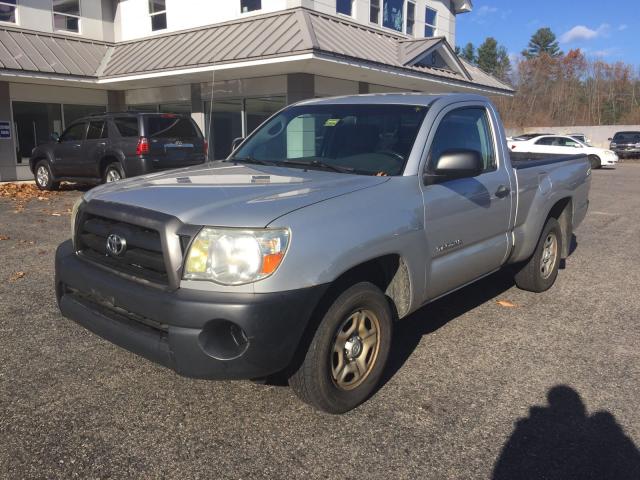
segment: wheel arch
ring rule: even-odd
[[[124,170],[123,158],[119,155],[113,152],[106,153],[100,160],[98,166],[99,168],[98,173],[101,178],[104,177],[105,171],[108,165],[115,163],[119,163]]]
[[[556,219],[560,225],[562,236],[561,242],[562,244],[561,258],[566,258],[569,256],[573,233],[573,201],[572,197],[565,197],[558,200],[551,208],[546,218],[545,223],[550,218]]]

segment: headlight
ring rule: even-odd
[[[617,147],[617,143],[614,142],[613,141],[610,145],[611,148],[615,148]]]
[[[249,283],[268,277],[275,272],[285,255],[290,239],[290,233],[288,229],[266,229],[252,230],[204,227],[198,234],[190,246],[185,263],[183,278],[191,280],[206,280],[225,285],[237,285]]]
[[[83,197],[80,197],[74,204],[72,209],[71,216],[71,238],[74,243],[74,247],[75,245],[75,237],[76,225],[78,213],[80,207],[84,202],[84,201]]]

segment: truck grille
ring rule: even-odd
[[[156,283],[164,285],[168,284],[167,270],[164,258],[161,238],[158,231],[144,227],[103,217],[87,214],[81,218],[77,233],[77,250],[79,254],[94,262],[124,273]],[[115,235],[125,240],[126,245],[122,253],[116,254],[108,251],[107,242],[110,235]]]

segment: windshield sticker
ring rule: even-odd
[[[327,119],[324,125],[326,127],[333,127],[337,125],[340,121],[340,119]]]

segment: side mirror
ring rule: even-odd
[[[53,132],[50,136],[51,141],[56,142],[60,142],[60,136],[57,132]]]
[[[473,150],[459,149],[457,150],[449,150],[442,153],[433,166],[431,171],[424,174],[424,182],[426,186],[448,180],[472,177],[474,177],[482,173],[483,167],[483,161],[480,152]]]
[[[612,141],[614,139],[610,137],[609,139],[608,137],[608,141]]]
[[[231,146],[232,147],[232,151],[236,150],[237,147],[243,142],[245,138],[243,137],[238,137],[234,139],[233,140]]]

